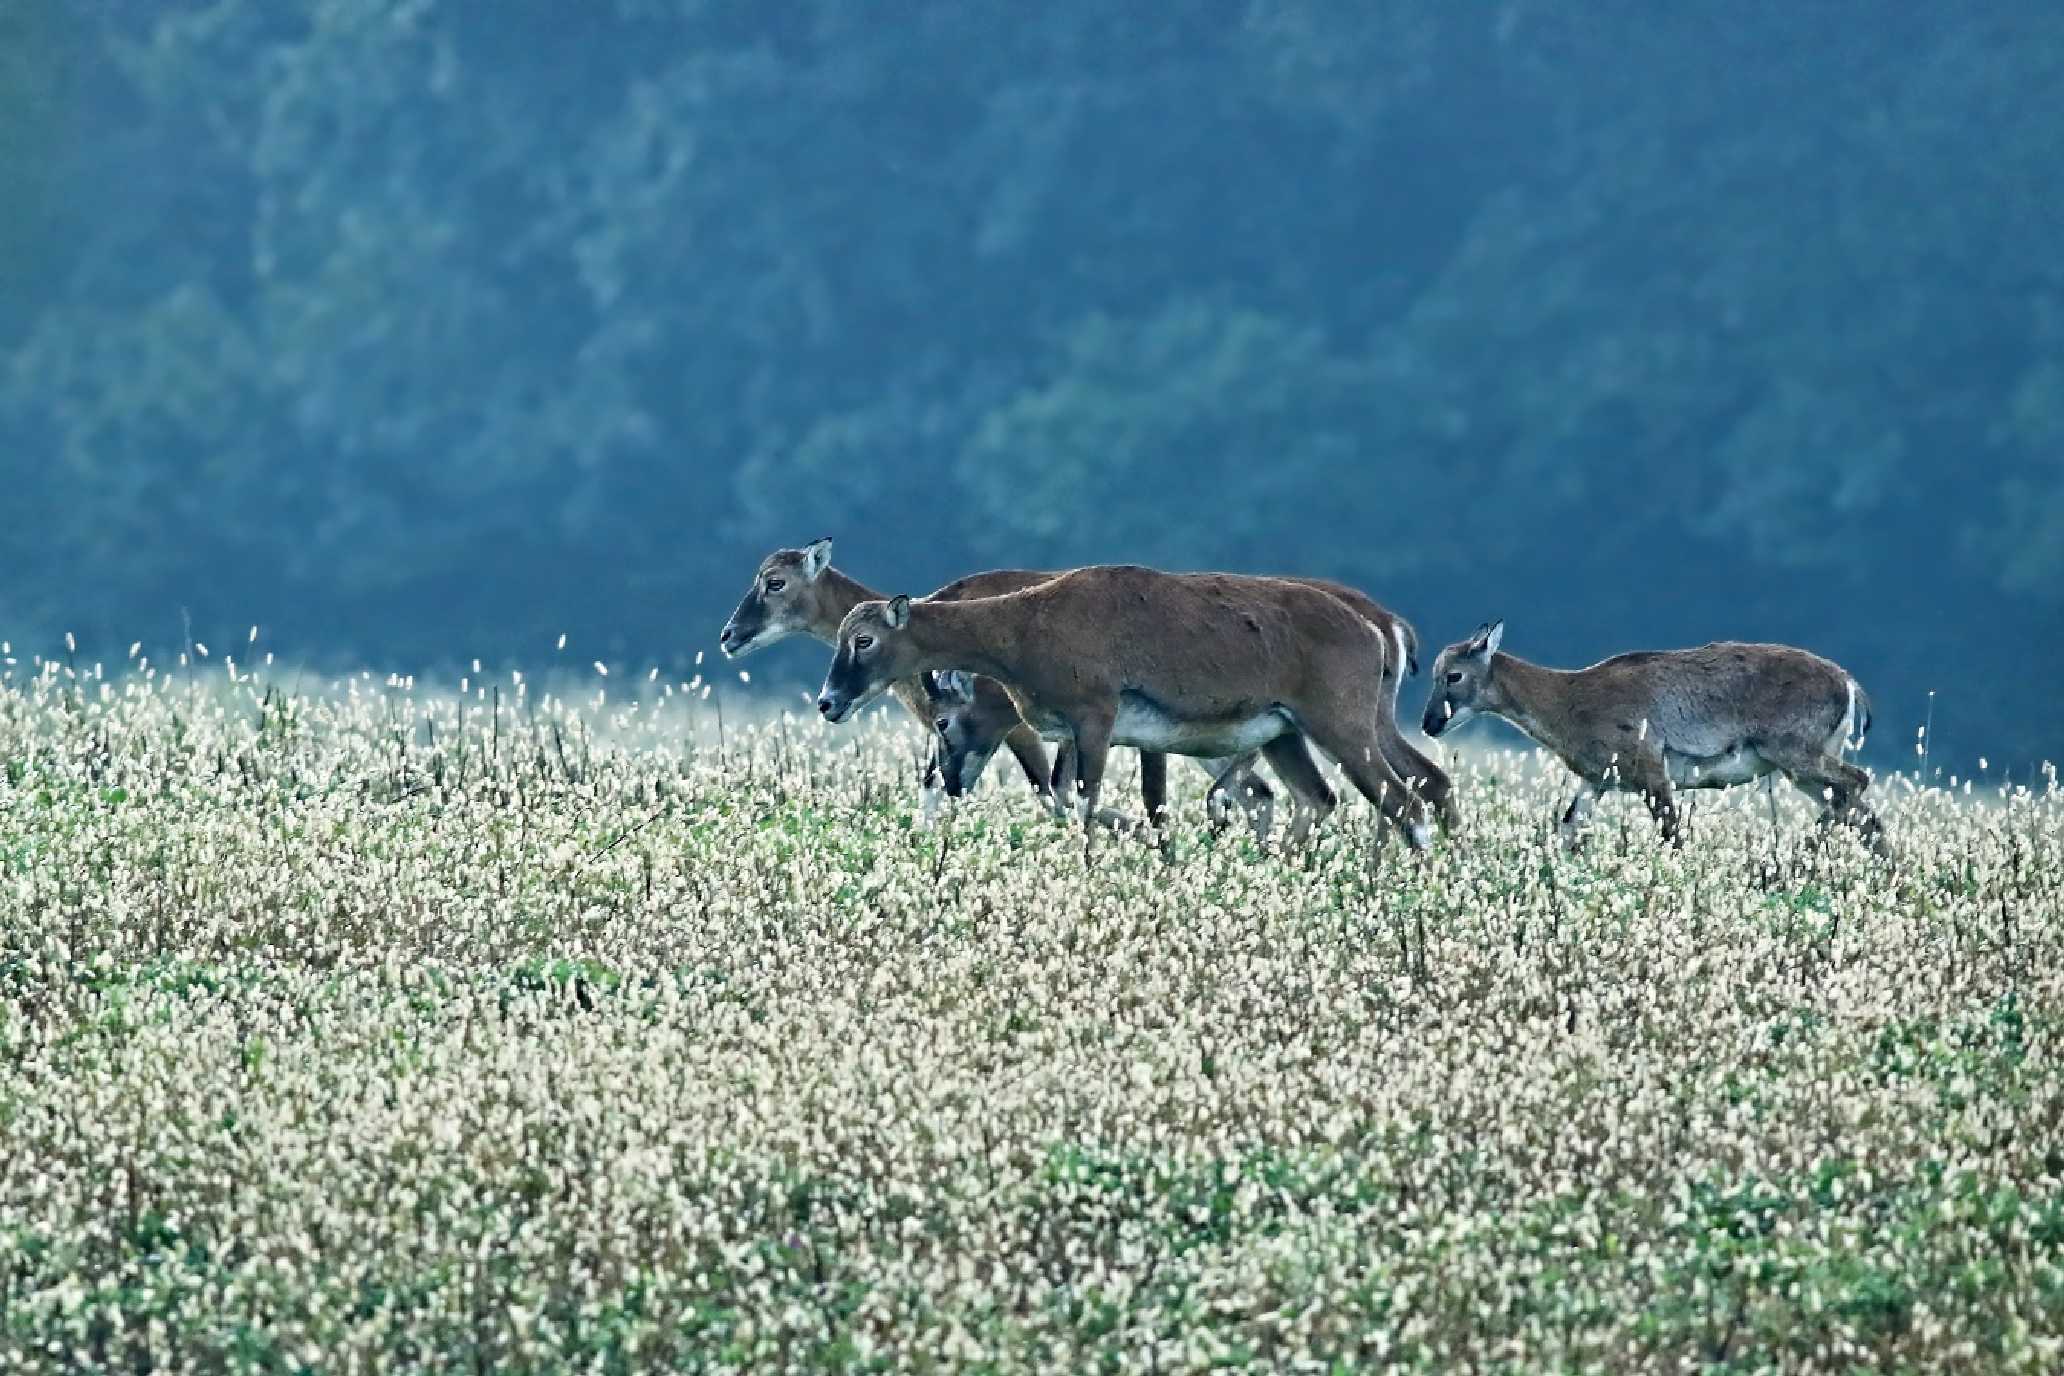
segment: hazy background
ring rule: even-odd
[[[2064,7],[2031,3],[1584,0],[1568,3],[657,0],[0,0],[0,632],[24,656],[76,631],[87,654],[176,648],[185,607],[200,638],[239,643],[254,621],[282,654],[401,671],[548,661],[563,630],[570,660],[684,666],[714,633],[767,548],[834,534],[839,564],[886,591],[923,590],[973,568],[1125,561],[1343,577],[1407,614],[1436,645],[1502,615],[1512,651],[1556,663],[1721,637],[1791,640],[1840,658],[1877,698],[1876,763],[1906,765],[1932,688],[1942,762],[2064,759]],[[825,653],[790,645],[751,661],[756,681],[815,685]]]

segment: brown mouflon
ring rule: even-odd
[[[1682,828],[1676,789],[1723,788],[1780,772],[1823,805],[1821,822],[1852,825],[1875,851],[1889,858],[1892,850],[1877,816],[1861,800],[1871,776],[1841,756],[1870,726],[1869,702],[1855,679],[1831,661],[1795,647],[1722,641],[1690,649],[1622,654],[1577,671],[1552,670],[1501,652],[1502,620],[1440,651],[1422,726],[1434,738],[1479,712],[1501,716],[1563,760],[1582,780],[1559,825],[1564,844],[1574,846],[1594,799],[1606,791],[1641,792],[1666,839],[1681,845]]]
[[[738,657],[797,634],[834,645],[841,620],[858,603],[882,596],[831,565],[832,542],[827,536],[798,549],[777,549],[762,561],[746,593],[720,633],[719,645],[727,657]],[[929,812],[943,787],[953,797],[971,788],[999,744],[1009,748],[1037,792],[1051,800],[1054,770],[1038,735],[1019,720],[1014,704],[995,681],[976,677],[967,684],[972,710],[979,715],[989,745],[978,761],[963,756],[955,773],[943,772],[938,735],[946,721],[935,708],[934,687],[923,675],[896,682],[890,689],[925,729],[935,745],[924,779],[924,811]],[[1214,778],[1213,798],[1233,797],[1246,810],[1257,834],[1266,836],[1273,807],[1273,789],[1252,770],[1252,753],[1239,759],[1197,761]],[[997,570],[957,579],[933,593],[930,600],[950,601],[1017,591],[1053,577],[1051,571]],[[1165,796],[1165,760],[1142,757],[1142,785],[1150,815],[1162,807]]]
[[[1383,684],[1397,646],[1340,598],[1305,583],[1225,574],[1173,574],[1136,566],[1093,566],[1072,571],[1018,592],[954,602],[863,602],[847,613],[818,706],[835,723],[900,679],[957,667],[1001,681],[1025,722],[1075,748],[1081,803],[1093,817],[1111,745],[1216,757],[1260,749],[1301,803],[1295,837],[1335,805],[1332,793],[1304,745],[1306,738],[1338,760],[1358,789],[1420,849],[1431,839],[1426,803],[1397,774],[1383,753]]]
[[[1404,738],[1397,725],[1397,707],[1404,672],[1416,673],[1417,635],[1409,623],[1356,589],[1322,579],[1283,578],[1320,589],[1340,599],[1394,643],[1396,652],[1389,658],[1381,697],[1385,708],[1379,726],[1382,754],[1395,772],[1432,804],[1443,826],[1451,828],[1459,823],[1447,774]],[[944,751],[942,765],[949,794],[956,793],[956,781],[969,771],[977,776],[1008,730],[1021,722],[1014,706],[1006,701],[1001,711],[977,692],[978,677],[956,669],[929,676]],[[1073,774],[1072,754],[1064,740],[1055,754],[1056,792],[1064,794]],[[1216,805],[1225,782],[1215,786],[1207,802]]]

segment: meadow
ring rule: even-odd
[[[834,730],[639,675],[431,690],[365,677],[316,684],[215,658],[161,672],[18,663],[0,689],[0,1370],[385,1371],[2055,1371],[2064,1368],[2064,802],[2053,773],[1976,782],[1882,774],[1872,792],[1903,855],[1893,870],[1812,826],[1804,799],[1749,790],[1699,801],[1684,850],[1659,847],[1637,802],[1612,800],[1582,853],[1549,844],[1566,776],[1529,752],[1486,752],[1455,767],[1467,831],[1415,858],[1350,799],[1306,850],[1283,855],[1205,826],[1195,775],[1180,769],[1174,855],[1048,821],[1003,760],[978,795],[930,830],[915,824],[915,728],[876,717]],[[1128,756],[1105,796],[1137,808]]]

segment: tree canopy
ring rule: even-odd
[[[1881,721],[1909,733],[1932,689],[1954,751],[2030,761],[2064,749],[2056,677],[2064,668],[2064,103],[2064,12],[2026,4],[1768,0],[1428,5],[1279,0],[1160,4],[687,0],[114,0],[0,10],[0,431],[9,519],[0,522],[0,635],[121,645],[178,623],[267,624],[291,651],[416,668],[536,655],[563,629],[605,654],[677,664],[704,647],[762,552],[833,533],[842,565],[889,590],[922,590],[974,568],[1122,561],[1340,576],[1396,607],[1435,645],[1503,615],[1516,651],[1554,663],[1722,637],[1791,640],[1840,658],[1874,691]]]

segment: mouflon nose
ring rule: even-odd
[[[834,705],[832,699],[827,695],[821,695],[817,701],[817,708],[822,716],[830,716]]]

